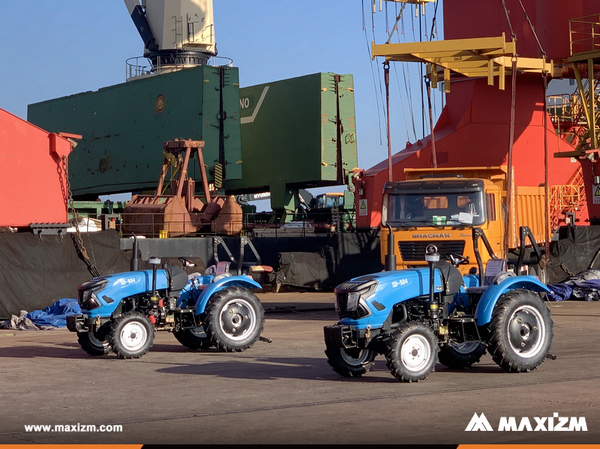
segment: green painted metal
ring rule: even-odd
[[[272,210],[297,210],[297,189],[347,184],[348,173],[358,165],[357,156],[353,81],[352,75],[339,75],[332,73],[317,73],[309,75],[240,89],[240,108],[243,170],[241,179],[226,181],[223,186],[228,193],[252,193],[270,191]]]
[[[44,129],[54,132],[66,132],[80,134],[83,138],[69,157],[69,180],[75,198],[89,198],[104,194],[124,192],[153,192],[156,188],[163,160],[162,142],[178,138],[205,141],[203,153],[210,180],[216,162],[224,163],[225,179],[240,179],[242,175],[239,115],[239,73],[236,67],[201,66],[175,72],[142,78],[102,89],[28,105],[28,120]],[[197,181],[196,190],[201,189],[201,176],[197,160],[192,159],[189,166],[189,176]]]
[[[346,184],[351,170],[357,167],[357,156],[353,80],[352,75],[320,73],[239,89],[237,68],[201,66],[172,73],[148,77],[101,89],[96,92],[88,92],[29,105],[27,120],[49,131],[79,134],[84,136],[69,157],[69,178],[75,199],[95,199],[98,195],[123,192],[155,192],[163,158],[162,143],[175,138],[205,140],[204,159],[211,180],[217,163],[224,164],[223,190],[227,195],[270,191],[272,210],[292,214],[299,209],[298,192],[301,188],[320,187]],[[189,175],[195,179],[197,193],[201,188],[201,177],[196,159],[189,164]]]
[[[72,206],[76,209],[78,217],[84,217],[99,218],[105,214],[122,214],[125,206],[126,202],[98,201],[74,201]],[[69,219],[73,219],[73,213],[69,211]]]

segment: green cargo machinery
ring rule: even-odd
[[[140,193],[153,191],[156,187],[163,159],[162,143],[177,138],[205,141],[203,152],[210,180],[214,180],[215,167],[219,162],[224,167],[223,182],[220,194],[246,194],[270,191],[271,205],[279,220],[289,221],[299,207],[298,189],[348,184],[349,171],[357,167],[357,156],[353,80],[352,75],[339,75],[332,73],[319,73],[238,89],[238,68],[203,66],[152,76],[97,90],[29,105],[28,120],[48,131],[81,134],[83,138],[71,154],[69,161],[69,177],[74,197],[79,200],[95,199],[100,195],[124,192]],[[190,164],[190,177],[200,182],[202,177],[196,164]],[[203,184],[197,181],[196,190]]]
[[[348,184],[349,172],[357,167],[357,153],[353,80],[352,75],[339,75],[332,73],[318,73],[240,89],[240,105],[243,171],[241,179],[227,180],[224,184],[226,191],[233,194],[256,193],[269,191],[271,195],[271,206],[274,211],[289,218],[299,207],[298,193],[300,189]]]
[[[239,77],[237,68],[204,65],[175,72],[146,77],[102,89],[29,105],[28,120],[46,130],[79,134],[83,137],[69,157],[69,177],[74,198],[81,200],[95,200],[99,195],[124,192],[136,193],[155,190],[163,161],[162,143],[176,138],[206,141],[203,152],[210,180],[216,163],[223,164],[223,179],[240,179],[242,173],[239,116]],[[189,176],[200,182],[201,176],[197,164],[190,164]]]

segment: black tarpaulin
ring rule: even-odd
[[[277,253],[277,263],[274,267],[275,271],[271,277],[272,281],[277,284],[318,289],[332,289],[351,278],[384,270],[381,259],[378,233],[350,233],[330,236],[325,240],[318,241],[310,238],[303,239],[304,245],[296,251],[281,251]]]
[[[6,319],[13,315],[19,315],[21,310],[31,311],[43,309],[50,306],[59,298],[77,298],[77,285],[93,277],[83,260],[79,258],[74,243],[77,234],[68,234],[61,239],[57,236],[44,235],[42,239],[32,233],[24,232],[13,234],[0,234],[0,318]],[[102,275],[129,270],[129,256],[119,249],[120,236],[116,231],[104,231],[93,233],[82,233],[81,237],[88,256]]]
[[[70,234],[61,239],[55,236],[45,236],[41,239],[32,233],[24,232],[15,234],[0,234],[0,319],[7,319],[12,315],[18,315],[22,309],[28,312],[47,308],[60,298],[76,298],[78,285],[92,277],[82,259],[78,257],[74,242],[76,234]],[[378,232],[347,233],[315,237],[253,238],[252,241],[261,258],[261,264],[278,268],[278,253],[313,253],[320,256],[312,256],[311,266],[295,267],[296,274],[291,276],[295,285],[312,288],[329,289],[353,277],[382,270]],[[208,237],[177,239],[139,239],[139,269],[149,269],[147,261],[148,256],[160,256],[163,263],[180,264],[176,258],[180,255],[191,259],[199,265],[190,269],[197,272],[214,263],[213,239]],[[109,230],[100,232],[81,234],[87,254],[101,275],[126,271],[130,269],[131,245],[130,239],[120,239],[116,231]],[[240,238],[223,238],[237,262],[239,258]],[[244,264],[251,264],[256,258],[250,249],[246,246]],[[229,261],[228,257],[223,248],[218,247],[220,261]],[[231,270],[237,270],[234,262]]]
[[[547,268],[548,276],[548,283],[553,284],[560,283],[573,274],[577,274],[589,269],[596,269],[600,268],[600,255],[594,259],[600,250],[600,226],[566,226],[559,229],[559,241],[554,241],[550,246],[550,263]]]
[[[327,281],[329,277],[326,260],[323,254],[314,252],[283,252],[278,254],[278,265],[274,280],[275,284],[319,289],[327,286]]]

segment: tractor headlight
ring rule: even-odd
[[[107,280],[102,280],[97,282],[87,282],[83,284],[78,287],[78,301],[81,309],[90,310],[97,308],[101,306],[100,302],[96,295],[98,292],[102,291],[107,284]]]
[[[79,303],[82,309],[90,310],[96,308],[100,306],[98,299],[92,290],[87,290],[80,293]]]
[[[335,307],[337,313],[340,318],[359,318],[370,315],[370,311],[366,302],[367,299],[374,294],[378,284],[374,279],[370,281],[358,283],[354,282],[347,282],[340,285],[335,289],[336,298]]]
[[[370,283],[365,285],[360,286],[357,290],[348,292],[347,310],[352,311],[357,310],[360,302],[365,301],[376,291],[377,284],[374,280]]]

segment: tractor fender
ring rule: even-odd
[[[216,282],[211,283],[203,290],[196,303],[195,310],[195,315],[199,315],[203,313],[208,302],[215,293],[227,287],[241,287],[249,289],[255,288],[262,289],[261,285],[248,276],[242,275],[237,276],[232,276],[224,278]]]
[[[493,311],[500,297],[508,291],[518,289],[525,289],[537,292],[550,292],[549,288],[536,277],[529,275],[521,276],[509,277],[497,285],[492,285],[487,288],[482,295],[478,303],[475,313],[476,322],[478,326],[486,325],[491,322]]]

